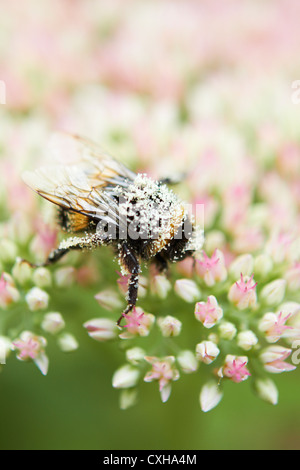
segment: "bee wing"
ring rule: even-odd
[[[76,136],[69,135],[71,142],[74,147],[74,158],[78,163],[70,165],[59,165],[42,167],[32,172],[27,171],[23,174],[23,178],[26,184],[36,191],[41,196],[67,210],[71,210],[99,220],[104,219],[111,223],[118,224],[119,217],[118,212],[117,195],[116,186],[120,186],[126,188],[135,178],[136,174],[117,161],[107,154],[99,150],[97,146],[89,141]]]
[[[74,165],[79,164],[86,163],[86,166],[90,165],[91,169],[91,173],[96,172],[103,173],[102,177],[104,180],[106,176],[111,177],[111,173],[107,174],[104,170],[109,169],[118,175],[133,180],[137,175],[124,165],[116,160],[98,145],[86,138],[65,132],[55,132],[50,140],[48,151],[50,152],[51,160],[55,159],[60,164]]]

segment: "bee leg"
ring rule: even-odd
[[[48,266],[56,262],[60,259],[71,250],[79,250],[89,248],[95,248],[100,245],[103,244],[98,234],[95,234],[90,236],[84,237],[72,237],[68,239],[61,242],[58,248],[53,250],[48,257],[43,263],[34,264],[26,260],[22,260],[34,268],[39,267],[43,267]]]
[[[36,266],[41,267],[48,266],[56,262],[60,259],[67,253],[69,252],[69,249],[63,249],[58,247],[58,248],[52,251],[48,257],[45,262],[35,265]]]
[[[48,266],[53,263],[54,263],[64,256],[65,254],[69,252],[69,249],[66,249],[58,248],[54,250],[53,250],[45,261],[46,262],[38,263],[33,263],[27,260],[23,259],[22,258],[22,262],[27,263],[31,268],[44,267]]]
[[[128,285],[127,300],[128,303],[126,308],[118,320],[116,325],[120,325],[122,318],[134,308],[136,304],[138,291],[138,283],[139,279],[140,267],[139,262],[134,253],[128,246],[126,243],[124,243],[121,251],[120,258],[120,262],[121,266],[127,270],[131,274]]]

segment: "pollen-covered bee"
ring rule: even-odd
[[[82,232],[80,236],[73,236],[61,242],[42,265],[46,266],[57,261],[71,250],[93,249],[106,244],[111,244],[117,252],[122,275],[130,275],[128,286],[127,306],[118,322],[136,305],[141,260],[154,262],[160,271],[164,271],[169,261],[174,262],[191,255],[203,246],[203,230],[197,229],[192,221],[186,206],[163,181],[155,181],[144,174],[136,174],[104,152],[95,144],[78,136],[66,134],[63,138],[74,157],[74,163],[67,165],[57,165],[41,168],[33,172],[24,172],[23,180],[40,195],[58,206],[58,216],[61,227],[69,232],[77,233]]]

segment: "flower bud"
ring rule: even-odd
[[[83,326],[86,328],[90,337],[97,341],[106,341],[111,340],[116,338],[118,333],[118,329],[115,321],[107,318],[95,318],[85,322]]]
[[[165,276],[161,275],[156,275],[153,277],[152,284],[152,292],[157,295],[160,299],[165,299],[167,296],[171,288],[171,284],[169,280]]]
[[[288,269],[285,275],[285,279],[287,282],[288,289],[293,292],[298,291],[299,291],[300,287],[300,262],[296,263],[292,267]]]
[[[22,285],[26,284],[31,278],[31,269],[27,262],[23,261],[21,258],[17,258],[16,262],[12,269],[12,274],[14,278],[17,282],[18,283]]]
[[[50,312],[45,315],[43,320],[41,326],[43,330],[50,333],[55,334],[62,330],[65,326],[65,323],[63,318],[61,314],[57,312]]]
[[[224,233],[220,231],[216,230],[212,230],[207,233],[205,240],[205,249],[206,253],[212,253],[217,249],[226,245],[226,239]]]
[[[248,277],[244,278],[241,272],[241,279],[232,285],[230,289],[228,294],[228,298],[239,310],[243,310],[252,307],[256,305],[257,298],[256,293],[256,287],[257,283],[255,283],[253,279],[253,274],[250,278]]]
[[[129,362],[134,365],[136,365],[143,361],[145,356],[146,356],[146,353],[142,348],[138,347],[134,347],[129,349],[126,351],[126,357],[128,361]]]
[[[15,286],[12,278],[8,273],[4,272],[3,272],[0,279],[0,307],[4,309],[5,309],[11,304],[15,302],[18,302],[20,298],[20,294],[18,290],[17,290]]]
[[[254,265],[254,273],[264,278],[268,276],[271,272],[273,268],[273,261],[271,257],[267,254],[260,254],[255,258]]]
[[[183,372],[187,373],[191,373],[197,370],[198,367],[198,363],[196,358],[193,352],[189,350],[182,350],[177,356],[177,361]]]
[[[107,289],[102,291],[95,295],[95,298],[99,304],[101,306],[107,310],[111,310],[121,308],[122,306],[122,302],[118,294],[114,290],[110,289]]]
[[[137,400],[137,389],[135,388],[128,388],[130,389],[125,389],[121,390],[119,402],[119,405],[121,410],[125,410],[135,405]]]
[[[127,364],[116,370],[113,376],[112,383],[113,387],[118,389],[129,388],[134,387],[137,383],[140,375],[139,370],[130,365],[127,365]]]
[[[218,328],[219,334],[222,339],[232,340],[235,336],[237,332],[237,329],[233,323],[226,321],[222,321],[219,326]]]
[[[0,336],[0,364],[4,364],[6,363],[6,359],[8,356],[12,348],[12,342],[9,337],[4,336]]]
[[[258,396],[263,400],[273,405],[277,405],[278,401],[278,392],[277,388],[275,384],[271,379],[265,378],[263,379],[256,379],[254,383],[254,388]]]
[[[196,266],[197,272],[200,278],[203,279],[207,286],[211,287],[217,282],[221,282],[227,279],[227,271],[225,265],[225,261],[223,253],[220,250],[216,249],[210,259],[204,251],[203,254],[202,259],[197,260],[197,264]]]
[[[66,267],[63,267],[56,270],[54,275],[56,284],[59,287],[69,287],[74,283],[75,279],[76,271],[74,267],[70,266]]]
[[[241,273],[245,276],[251,276],[254,266],[254,259],[252,255],[250,254],[245,254],[237,257],[231,264],[229,268],[229,272],[230,274],[233,278],[237,278],[239,277]]]
[[[246,351],[250,350],[250,349],[258,343],[258,339],[254,333],[250,330],[246,330],[238,333],[237,338],[237,343],[239,347]]]
[[[203,342],[197,344],[196,349],[196,355],[197,359],[206,364],[211,364],[218,356],[220,352],[219,348],[217,346],[214,342],[210,341],[201,341]]]
[[[43,290],[37,287],[34,287],[27,293],[25,298],[29,308],[32,311],[34,311],[47,308],[49,299],[49,295]]]
[[[73,335],[69,333],[63,333],[58,339],[58,344],[60,348],[63,352],[70,352],[76,350],[79,346],[77,341]]]
[[[33,281],[36,286],[43,289],[44,288],[50,287],[52,283],[52,279],[50,271],[47,268],[43,267],[39,267],[34,271],[33,276]]]
[[[193,281],[189,279],[180,279],[175,282],[175,291],[179,297],[180,297],[187,302],[191,303],[200,298],[200,291],[196,283]]]
[[[182,322],[180,321],[176,318],[172,316],[168,315],[169,316],[158,318],[157,322],[162,334],[164,337],[177,336],[180,334],[182,326]]]
[[[281,302],[283,301],[285,293],[286,285],[286,281],[283,279],[278,279],[276,280],[271,282],[265,286],[262,290],[260,294],[260,300],[264,301],[267,305],[277,305]]]
[[[212,328],[223,316],[223,311],[221,307],[219,307],[217,299],[212,295],[208,297],[207,302],[197,302],[195,306],[195,315],[196,319],[202,323],[205,328]]]
[[[8,239],[1,239],[0,242],[0,260],[4,262],[4,263],[9,262],[11,262],[15,260],[17,252],[17,250],[16,246],[14,242]]]
[[[217,406],[221,400],[223,396],[223,394],[221,391],[220,387],[215,381],[211,381],[204,385],[201,390],[200,395],[200,405],[203,412],[207,412],[211,410]]]
[[[138,294],[139,299],[140,298],[144,298],[147,294],[148,280],[145,276],[139,276]]]

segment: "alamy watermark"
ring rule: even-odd
[[[97,234],[103,238],[114,240],[125,240],[129,238],[132,240],[157,240],[162,236],[174,238],[175,240],[190,239],[194,233],[196,224],[198,229],[204,230],[204,204],[198,204],[194,205],[185,204],[183,213],[182,206],[176,206],[169,209],[164,208],[162,209],[159,203],[153,202],[144,208],[143,205],[133,205],[124,198],[120,197],[114,213],[104,213],[97,225]]]
[[[293,351],[294,350],[291,357],[291,362],[295,365],[299,365],[300,361],[300,340],[294,340],[291,347],[292,347]]]

